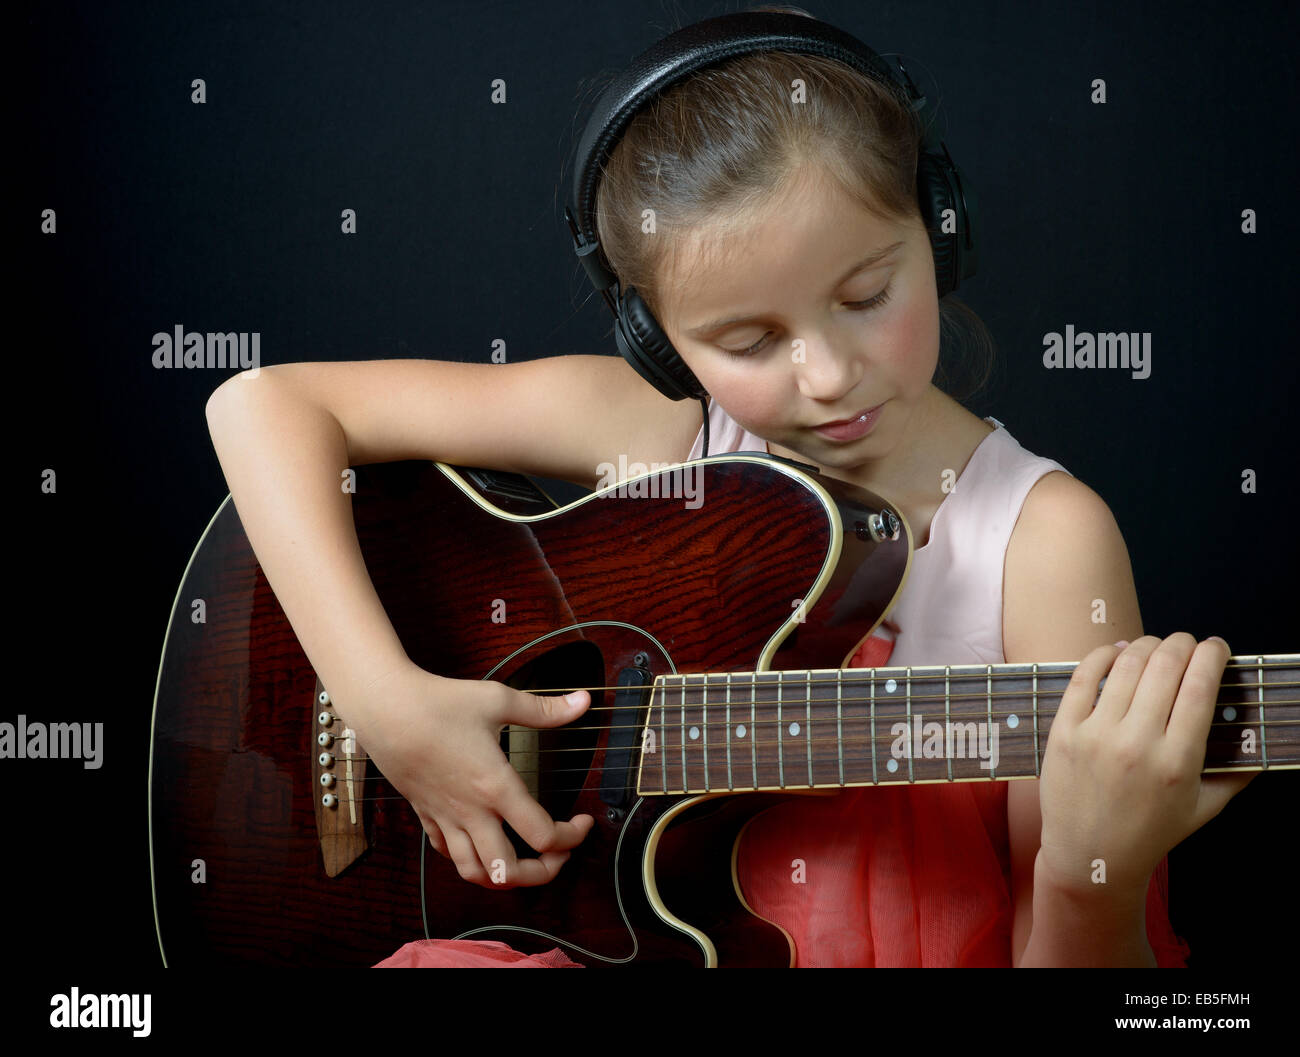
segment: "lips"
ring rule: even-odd
[[[813,428],[823,428],[849,424],[861,420],[873,411],[877,410],[881,405],[875,405],[856,413],[848,418],[823,422]]]

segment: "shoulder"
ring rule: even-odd
[[[1003,651],[1009,663],[1038,660],[1078,660],[1095,647],[1142,632],[1128,547],[1110,507],[1091,487],[1061,471],[1051,471],[1038,480],[1028,493],[1007,546],[1003,577]]]
[[[1039,571],[1062,562],[1070,568],[1094,563],[1098,559],[1111,560],[1122,556],[1127,562],[1127,551],[1117,522],[1107,503],[1089,486],[1064,471],[1053,470],[1040,477],[1026,495],[1008,544],[1007,562]]]

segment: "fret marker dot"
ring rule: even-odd
[[[897,689],[897,681],[891,678],[885,682],[885,688],[888,693],[893,693]]]
[[[689,735],[690,739],[694,740],[698,739],[699,735],[699,727],[692,726],[689,730]]]
[[[789,727],[789,732],[791,736],[797,736],[800,730],[798,722],[792,722]]]
[[[746,728],[743,724],[739,724],[736,729],[736,734],[737,738],[744,739],[746,732]]]
[[[886,769],[892,773],[897,771],[899,766],[896,760],[890,757],[886,764]]]
[[[1231,721],[1235,719],[1237,714],[1236,709],[1232,706],[1226,706],[1223,710],[1223,717],[1225,721]]]
[[[1014,714],[1010,714],[1007,718],[1007,727],[1013,729],[1018,726],[1019,722],[1018,716]]]

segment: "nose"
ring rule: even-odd
[[[794,343],[791,352],[797,386],[801,394],[811,400],[834,403],[856,387],[862,376],[863,369],[858,357],[851,350],[835,348],[829,341],[805,339],[802,344]]]

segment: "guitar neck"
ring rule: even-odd
[[[825,788],[914,783],[1002,780],[1040,775],[1053,718],[1078,662],[924,666],[659,676],[655,679],[642,738],[638,791],[642,795]],[[1224,671],[1208,739],[1205,772],[1300,768],[1300,654],[1231,657]]]

